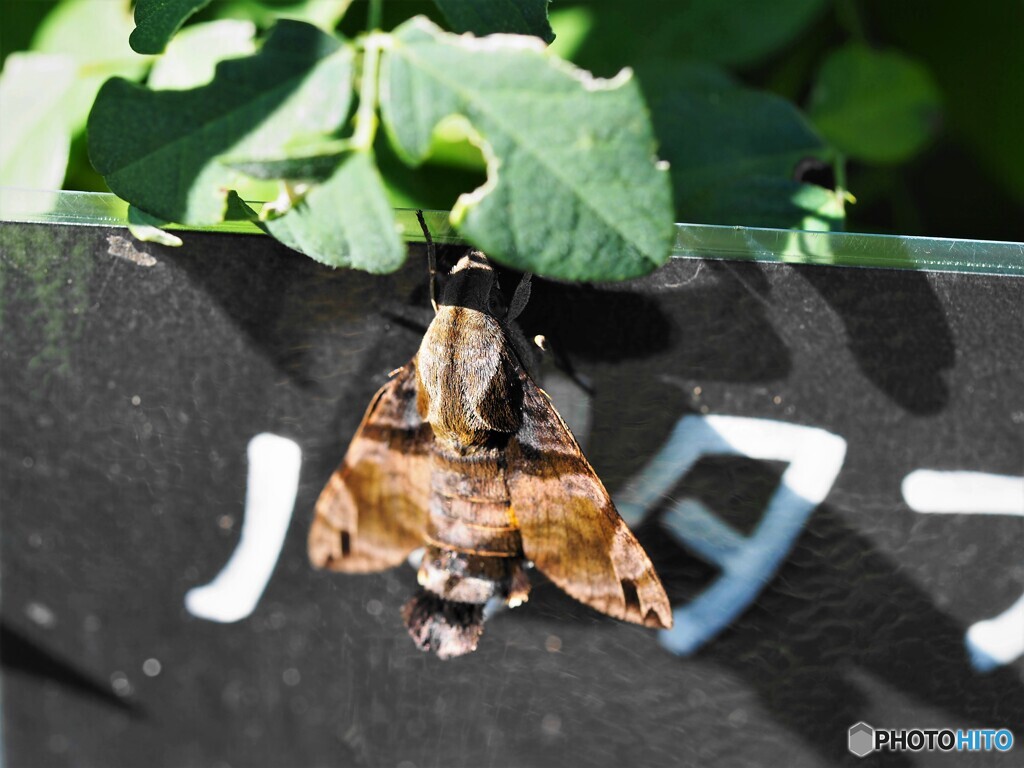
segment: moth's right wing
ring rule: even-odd
[[[506,452],[508,484],[512,508],[518,521],[524,553],[550,580],[572,597],[615,618],[657,628],[670,628],[674,622],[669,600],[649,557],[616,511],[610,496],[546,394],[539,389],[524,371],[519,371],[523,391],[522,426],[508,444]]]
[[[383,570],[400,564],[414,548],[422,546],[430,488],[430,451],[433,435],[430,425],[421,420],[416,407],[418,384],[415,359],[398,371],[374,396],[341,464],[328,481],[318,500],[308,542],[309,557],[315,567],[346,572],[366,572]]]

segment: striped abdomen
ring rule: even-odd
[[[497,449],[479,451],[470,456],[458,456],[435,445],[432,457],[432,480],[426,532],[428,547],[419,571],[419,581],[424,588],[447,600],[464,603],[483,604],[495,597],[518,605],[525,600],[529,589],[523,566],[522,541],[510,504],[500,453]]]

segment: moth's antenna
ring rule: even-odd
[[[438,304],[436,298],[436,275],[437,271],[436,262],[436,250],[431,235],[424,218],[423,211],[418,208],[416,215],[423,232],[427,246],[430,300],[435,314],[438,312]]]

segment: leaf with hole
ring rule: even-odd
[[[780,97],[740,86],[729,75],[712,66],[669,62],[642,68],[638,73],[651,105],[662,154],[670,161],[677,217],[685,222],[790,228],[807,226],[807,216],[820,218],[822,225],[837,226],[834,192],[794,179],[799,162],[811,157],[830,161],[832,150],[794,106]]]
[[[474,192],[462,195],[452,212],[452,220],[464,235],[496,260],[525,271],[572,280],[619,280],[649,272],[667,260],[673,235],[671,197],[667,171],[655,158],[656,147],[646,107],[636,82],[628,72],[611,81],[596,79],[551,55],[540,42],[527,37],[497,36],[477,39],[445,33],[424,18],[416,18],[398,28],[381,62],[381,107],[383,122],[393,147],[413,166],[425,161],[437,126],[453,119],[462,120],[488,160],[488,181]]]

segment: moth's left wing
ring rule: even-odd
[[[523,424],[509,443],[506,451],[508,484],[512,509],[521,532],[524,554],[553,582],[572,597],[612,617],[663,629],[672,626],[672,613],[665,591],[645,551],[619,516],[605,488],[580,450],[576,441],[546,395],[520,370],[523,393]]]
[[[328,481],[318,500],[308,542],[309,558],[316,567],[345,572],[364,572],[377,571],[398,565],[414,549],[422,545],[430,487],[430,446],[433,440],[432,428],[420,419],[416,406],[418,388],[415,359],[398,371],[374,396],[341,464]]]

